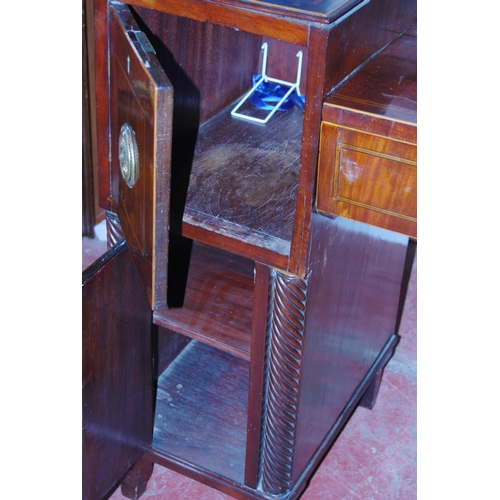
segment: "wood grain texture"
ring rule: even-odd
[[[140,27],[146,32],[155,48],[158,58],[174,87],[174,105],[172,159],[172,217],[178,220],[183,217],[182,235],[224,247],[242,255],[243,248],[256,259],[286,268],[293,222],[294,199],[300,151],[302,116],[298,109],[288,113],[280,113],[266,127],[231,118],[229,112],[239,98],[250,88],[252,74],[259,71],[262,38],[215,25],[178,17],[137,7],[137,16]],[[281,56],[285,47],[295,60],[293,64],[295,71],[297,46],[271,41],[270,53],[275,60]],[[269,65],[274,75],[276,63]]]
[[[164,466],[207,485],[240,500],[270,500],[277,498],[284,500],[297,500],[307,486],[308,481],[313,474],[321,460],[330,448],[336,437],[346,423],[374,379],[378,371],[386,365],[393,353],[398,340],[398,335],[392,335],[380,353],[375,362],[351,397],[338,419],[314,454],[303,473],[287,494],[278,496],[267,494],[259,488],[255,489],[239,483],[201,467],[163,452],[157,449],[145,451],[144,458]]]
[[[175,233],[206,243],[180,244],[186,253],[177,260],[170,252],[176,242],[154,246],[164,252],[159,262],[176,286],[184,283],[185,293],[177,294],[179,308],[164,304],[154,313],[154,321],[169,332],[159,331],[155,370],[165,369],[158,407],[165,408],[166,424],[157,413],[156,443],[144,456],[241,499],[271,498],[278,491],[286,499],[298,498],[326,446],[331,442],[377,373],[370,374],[378,354],[395,341],[389,324],[398,282],[399,236],[366,232],[351,221],[332,220],[313,213],[322,115],[330,108],[322,102],[333,89],[408,27],[416,9],[414,0],[364,0],[343,17],[330,24],[301,19],[295,10],[281,16],[289,6],[254,0],[133,0],[135,21],[153,43],[161,68],[170,78],[174,87],[170,218],[161,219]],[[273,57],[272,68],[287,73],[299,45],[306,51],[303,72],[307,108],[299,120],[278,117],[276,127],[265,126],[254,136],[253,127],[230,119],[218,122],[227,106],[248,89],[251,75],[259,69],[260,43],[271,38],[287,60],[281,69]],[[95,0],[98,118],[101,199],[108,209],[114,206],[119,193],[117,171],[109,171],[109,109],[107,73],[107,1]],[[298,302],[279,293],[269,299],[269,266],[296,274]],[[275,315],[287,302],[297,311],[282,315],[282,329],[291,323],[299,337],[279,331],[281,341],[268,346],[264,335],[271,303],[275,302]],[[269,397],[263,402],[265,350],[271,360]],[[312,268],[316,285],[306,304],[304,279]],[[299,11],[307,2],[313,12],[330,2],[298,1]],[[264,458],[260,462],[262,421],[267,425]],[[294,147],[279,148],[295,133]],[[388,128],[383,133],[404,133],[400,127]],[[385,137],[408,143],[408,137]],[[275,405],[263,418],[263,407]],[[175,278],[169,275],[179,263]],[[260,483],[260,467],[266,480]],[[290,275],[276,271],[285,280]],[[285,292],[296,288],[290,283]]]
[[[342,216],[406,234],[416,239],[417,233],[417,198],[416,93],[416,26],[411,32],[402,36],[390,45],[336,91],[325,103],[323,114],[325,121],[322,126],[317,191],[317,207],[319,211]]]
[[[260,456],[262,440],[262,433],[264,406],[264,386],[266,359],[266,354],[268,350],[268,338],[267,333],[271,318],[271,296],[272,292],[270,270],[267,266],[256,264],[255,285],[254,291],[250,369],[250,379],[248,413],[247,438],[245,469],[245,485],[257,489],[259,478]]]
[[[161,308],[154,312],[154,322],[158,325],[197,339],[249,360],[252,326],[252,307],[254,280],[254,262],[196,242],[193,246],[189,267],[182,306]]]
[[[323,121],[371,133],[396,140],[417,144],[417,25],[415,24],[412,28],[377,55],[342,85],[325,101],[323,109]]]
[[[190,16],[182,17],[166,14],[160,11],[136,7],[136,20],[151,42],[162,67],[174,87],[174,126],[176,135],[173,140],[181,139],[180,131],[197,128],[219,112],[249,89],[252,74],[257,71],[262,37],[207,22],[202,22]],[[192,14],[195,10],[191,2],[186,2]]]
[[[349,420],[353,413],[369,390],[378,373],[384,368],[392,356],[399,340],[398,336],[394,334],[388,340],[376,359],[374,363],[351,396],[348,402],[335,422],[326,435],[323,441],[317,448],[302,473],[294,484],[289,496],[289,500],[299,498],[306,488],[311,477],[317,469],[325,455],[331,448],[340,433]]]
[[[309,244],[310,220],[314,199],[321,116],[321,112],[318,108],[329,93],[346,78],[405,31],[416,21],[416,2],[412,0],[399,1],[393,0],[382,0],[374,2],[362,2],[342,18],[327,27],[311,26],[309,49],[306,103],[299,183],[297,194],[297,203],[289,271],[302,276],[307,273],[306,250]]]
[[[88,34],[90,30],[87,23],[86,8],[87,1],[83,0],[82,5],[82,236],[94,238],[94,226],[96,223],[96,218],[94,196],[94,166],[92,148],[92,120],[91,95],[91,81],[93,76],[92,72],[93,68],[90,64],[90,52],[93,48],[93,40]]]
[[[384,50],[378,54],[336,90],[325,102],[323,113],[323,119],[332,123],[342,123],[346,126],[353,126],[360,129],[359,119],[366,119],[362,126],[363,130],[410,142],[416,142],[417,104],[417,24],[413,28],[393,42]],[[358,122],[337,121],[342,117],[341,111],[349,111],[363,115],[357,117]],[[393,135],[399,132],[392,129],[399,125],[407,125],[409,135],[403,136]],[[352,119],[356,118],[353,113]]]
[[[128,7],[118,4],[111,9],[110,32],[111,63],[110,68],[111,106],[111,143],[114,177],[114,186],[119,187],[117,195],[119,200],[117,211],[123,231],[133,255],[146,291],[153,309],[166,304],[167,284],[167,257],[170,199],[170,157],[172,126],[173,88],[154,55],[144,51],[135,34],[139,29]],[[128,186],[120,174],[119,159],[119,148],[120,128],[127,123],[134,132],[138,150],[139,176],[133,188]]]
[[[264,0],[219,0],[225,3],[232,4],[241,4],[266,12],[295,17],[302,20],[308,20],[323,23],[330,23],[352,8],[360,2],[360,0]]]
[[[86,269],[83,274],[82,305],[82,362],[83,450],[85,493],[86,500],[101,500],[117,483],[130,466],[136,462],[151,441],[153,402],[151,334],[151,311],[135,268],[130,252],[123,241]]]
[[[327,61],[335,61],[335,64],[329,64],[325,76],[325,95],[330,93],[350,76],[354,75],[376,54],[384,49],[412,26],[417,21],[417,0],[380,0],[378,1],[363,1],[330,30],[327,51]]]
[[[96,151],[98,167],[98,188],[99,206],[106,210],[117,212],[112,195],[109,130],[109,100],[108,45],[108,2],[104,0],[93,0],[94,50],[95,72],[94,76],[96,103]]]
[[[259,262],[285,270],[288,266],[288,258],[290,251],[290,243],[266,234],[254,231],[246,227],[204,214],[188,207],[185,211],[182,222],[178,223],[174,220],[172,225],[173,229],[178,226],[182,228],[178,231],[186,237],[219,248],[230,251],[236,255],[253,259]]]
[[[244,470],[248,395],[248,362],[196,341],[192,341],[181,354],[159,378],[158,384],[153,443],[153,449],[174,456],[231,479],[243,483]]]
[[[233,5],[229,1],[225,4],[219,1],[201,0],[191,0],[187,2],[183,0],[170,0],[166,2],[162,0],[131,0],[130,4],[202,22],[207,22],[240,31],[255,34],[305,46],[308,40],[308,25],[300,20],[285,17],[281,15],[277,15],[257,9],[252,9],[247,5],[240,4],[239,6]]]
[[[228,108],[202,127],[199,132],[190,179],[187,202],[189,208],[251,229],[287,241],[291,241],[302,132],[303,113],[297,108],[278,113],[264,126],[232,118]]]
[[[317,165],[317,157],[319,146],[319,134],[321,119],[321,110],[324,93],[324,82],[327,66],[326,54],[328,35],[328,31],[324,28],[312,27],[309,48],[309,63],[307,79],[307,91],[304,118],[302,144],[293,233],[288,271],[302,277],[307,274],[307,249],[309,245],[310,219],[314,199],[313,195]]]
[[[263,445],[261,469],[262,487],[266,493],[277,495],[288,493],[292,485],[292,475],[301,373],[305,312],[307,293],[307,281],[293,276],[275,272],[273,283],[272,313],[267,372],[266,376],[267,380],[265,398],[265,420],[263,432]]]
[[[322,128],[321,149],[318,174],[317,203],[318,211],[341,216],[399,232],[413,237],[417,237],[417,149],[416,145],[384,138],[377,135],[367,134],[346,128],[323,123]]]
[[[293,467],[293,482],[297,481],[314,454],[338,419],[354,393],[395,331],[408,241],[407,237],[357,222],[339,218],[332,220],[314,213],[312,219],[311,275],[309,279],[308,298],[305,323],[303,363]]]

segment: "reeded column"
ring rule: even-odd
[[[263,435],[263,445],[261,461],[261,485],[264,491],[271,494],[283,494],[290,490],[292,478],[292,468],[298,405],[298,394],[300,378],[307,288],[307,280],[274,271],[272,302],[272,316],[270,326],[266,376],[267,375]]]

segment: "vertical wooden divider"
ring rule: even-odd
[[[267,266],[257,263],[255,269],[255,282],[253,300],[253,315],[251,349],[248,414],[245,474],[245,485],[253,488],[257,487],[258,482],[259,464],[263,402],[265,359],[266,342],[269,307],[269,289],[270,271]]]

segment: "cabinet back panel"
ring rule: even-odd
[[[174,87],[175,109],[179,114],[174,113],[174,127],[183,124],[187,128],[199,126],[240,96],[250,88],[252,74],[257,72],[262,41],[262,37],[211,24],[178,17],[144,8],[137,8],[138,22],[155,48],[156,54]]]

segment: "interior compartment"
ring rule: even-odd
[[[172,228],[187,237],[209,243],[214,233],[224,236],[229,249],[238,253],[238,242],[265,249],[269,253],[289,256],[293,229],[302,137],[303,111],[297,107],[278,112],[264,125],[232,117],[230,112],[252,86],[252,77],[262,69],[262,44],[268,42],[267,75],[286,81],[295,81],[297,77],[297,51],[303,50],[302,76],[306,74],[307,56],[306,48],[225,27],[182,18],[144,8],[136,8],[134,16],[154,47],[156,55],[174,88],[174,103],[171,184],[171,208]],[[264,258],[265,262],[276,264]]]
[[[248,400],[249,370],[249,363],[245,360],[193,339],[158,378],[156,405],[152,447],[158,454],[178,460],[185,460],[201,468],[241,483],[244,481]]]
[[[169,272],[169,291],[176,291],[173,296],[182,297],[181,301],[171,303],[169,307],[158,309],[154,314],[154,322],[158,325],[211,345],[245,359],[249,359],[252,327],[252,310],[255,266],[253,261],[201,243],[184,239],[176,243],[175,235],[170,245],[169,266],[177,273]]]

